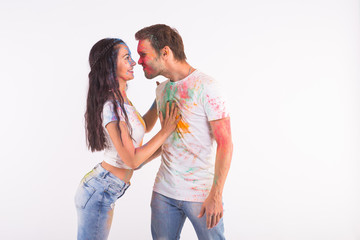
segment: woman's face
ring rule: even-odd
[[[125,81],[132,80],[134,77],[133,72],[133,68],[136,64],[135,62],[131,57],[131,53],[127,45],[125,44],[119,44],[119,49],[117,59],[117,65],[116,74],[118,79],[121,80]]]

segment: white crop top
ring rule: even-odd
[[[115,147],[112,142],[109,134],[106,128],[107,124],[114,121],[117,121],[117,118],[113,109],[113,104],[111,101],[107,101],[104,105],[102,115],[103,127],[105,128],[106,140],[108,147],[104,151],[104,161],[109,164],[116,167],[126,169],[132,169],[126,165],[121,159]],[[123,104],[126,111],[132,131],[132,135],[134,147],[136,148],[141,146],[145,132],[145,123],[143,119],[133,105]],[[119,104],[118,103],[117,108],[118,114],[120,118],[120,121],[125,121],[125,117]]]

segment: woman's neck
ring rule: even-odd
[[[127,97],[126,90],[127,86],[126,83],[124,84],[120,84],[119,89],[120,93],[124,100],[125,105],[126,104],[129,104],[130,106],[130,102]]]

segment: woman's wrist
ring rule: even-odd
[[[170,135],[172,132],[170,129],[162,128],[159,133],[161,132],[161,135],[164,135],[166,137],[170,136]]]

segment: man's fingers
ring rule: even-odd
[[[220,213],[215,215],[212,215],[211,218],[211,224],[210,228],[212,228],[216,226],[220,221],[223,216],[223,212]]]
[[[209,215],[209,224],[207,225],[208,229],[210,229],[214,227],[217,223],[217,215],[211,214],[213,215]]]
[[[211,214],[207,214],[206,217],[206,225],[209,230],[211,228],[213,216]]]
[[[202,206],[199,214],[198,217],[199,218],[203,217],[203,216],[205,212],[205,208],[206,207]]]
[[[215,220],[212,227],[214,227],[219,223],[220,219],[220,214],[218,214],[217,216],[216,214]]]

